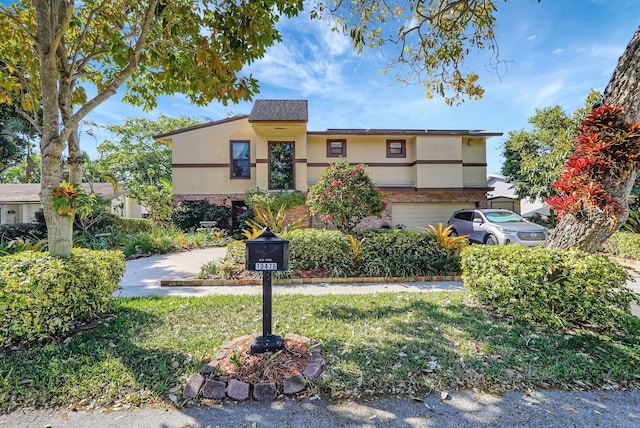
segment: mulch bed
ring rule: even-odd
[[[249,355],[249,348],[255,337],[248,337],[236,342],[233,347],[226,348],[223,356],[217,356],[218,364],[219,379],[226,382],[233,379],[248,383],[255,384],[261,382],[274,382],[280,391],[282,389],[284,379],[301,373],[311,361],[310,349],[311,344],[308,339],[301,337],[284,337],[285,349],[272,353]]]

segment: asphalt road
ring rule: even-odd
[[[577,427],[636,428],[640,426],[640,390],[620,391],[595,391],[573,392],[553,390],[529,392],[510,392],[502,395],[468,391],[449,391],[445,400],[441,391],[415,400],[403,398],[377,400],[368,402],[350,402],[331,404],[321,399],[305,399],[298,401],[281,397],[272,402],[226,403],[217,405],[180,409],[147,408],[130,410],[82,412],[45,410],[37,411],[22,411],[0,416],[0,427],[57,428],[179,428],[234,427],[276,428],[287,427],[337,428],[356,427],[380,427],[407,428],[428,427],[449,428],[505,427],[538,428],[553,427],[564,428]]]

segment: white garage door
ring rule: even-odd
[[[469,203],[393,203],[392,208],[392,226],[404,225],[406,229],[412,230],[416,230],[416,226],[428,227],[429,223],[435,226],[439,223],[445,225],[454,211],[465,208],[474,208],[475,204],[471,202]]]

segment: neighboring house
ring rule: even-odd
[[[529,198],[522,199],[518,198],[511,184],[507,180],[505,176],[498,174],[489,174],[487,178],[487,186],[494,189],[488,193],[488,206],[491,208],[502,208],[510,210],[527,217],[534,215],[534,214],[549,215],[549,211],[547,205],[539,199]]]
[[[250,114],[198,125],[155,136],[157,140],[168,143],[172,149],[173,201],[205,199],[217,204],[236,208],[235,212],[240,212],[244,204],[245,192],[256,189],[305,191],[317,182],[322,170],[342,156],[354,164],[365,164],[374,182],[380,189],[388,205],[381,219],[366,219],[361,226],[403,226],[411,228],[444,222],[456,209],[487,206],[486,161],[486,139],[503,134],[470,130],[354,129],[329,129],[325,131],[307,130],[308,111],[307,100],[257,100]]]
[[[39,195],[40,189],[40,184],[26,184],[0,183],[0,224],[28,223],[35,221],[35,212],[42,208]],[[93,183],[93,191],[104,199],[112,199],[112,212],[120,215],[124,217],[142,217],[142,208],[134,201],[122,194],[115,195],[112,184],[108,183]],[[90,186],[86,183],[82,183],[86,193],[90,192]]]

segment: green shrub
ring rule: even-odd
[[[41,240],[37,241],[28,239],[24,240],[20,238],[17,238],[10,241],[0,241],[0,256],[18,253],[26,251],[42,251],[47,245],[47,240]]]
[[[150,232],[139,233],[129,238],[125,241],[123,250],[126,256],[128,257],[134,254],[164,254],[176,249],[189,247],[185,233],[176,229],[159,227]]]
[[[114,218],[113,226],[118,234],[126,236],[144,232],[151,232],[152,228],[151,222],[149,219],[135,218],[125,218],[114,215],[115,219]]]
[[[439,242],[435,235],[404,229],[360,229],[353,232],[354,237],[362,241],[362,250],[364,254],[364,261],[361,268],[363,276],[394,276],[405,277],[435,275],[448,275],[460,273],[459,257],[454,254],[450,254]]]
[[[19,223],[17,224],[0,224],[0,242],[7,241],[11,241],[16,239],[20,239],[24,241],[38,241],[47,238],[47,232],[46,225],[42,223]]]
[[[329,270],[333,276],[340,277],[347,277],[352,275],[354,270],[353,262],[351,256],[348,236],[338,231],[319,229],[300,229],[280,234],[281,238],[289,240],[289,268],[294,271],[297,270],[313,268],[323,268]]]
[[[606,257],[578,251],[550,250],[538,247],[530,248],[515,245],[503,246],[484,246],[474,245],[465,249],[462,254],[462,266],[464,283],[480,302],[495,308],[498,312],[520,320],[537,322],[555,328],[582,326],[605,330],[610,329],[626,328],[631,302],[639,299],[625,285],[629,273],[624,267]]]
[[[51,257],[41,252],[26,252],[0,258],[0,347],[4,348],[13,344],[44,341],[72,330],[76,323],[92,319],[96,315],[109,310],[113,292],[119,287],[119,281],[125,270],[124,257],[120,251],[92,251],[81,249],[74,249],[69,257],[63,258]]]
[[[231,210],[229,207],[212,204],[206,200],[197,200],[193,201],[183,201],[178,203],[174,209],[172,215],[172,221],[176,226],[185,231],[199,227],[201,221],[215,221],[218,228],[229,230],[230,226]]]
[[[298,190],[288,191],[283,190],[274,192],[270,191],[257,189],[257,190],[247,192],[245,195],[245,199],[248,205],[255,209],[256,207],[265,210],[269,208],[276,213],[283,205],[286,209],[305,204],[306,200],[305,194]]]
[[[617,256],[636,260],[640,260],[640,234],[636,233],[618,231],[611,236],[604,246],[604,249],[611,254]]]

